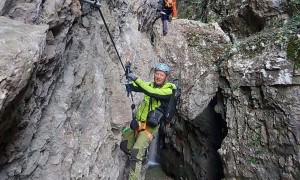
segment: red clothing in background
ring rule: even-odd
[[[176,0],[172,0],[173,4],[172,11],[172,17],[177,17],[177,13],[176,4]]]

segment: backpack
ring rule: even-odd
[[[171,90],[173,91],[169,102],[168,105],[165,110],[165,121],[167,124],[171,122],[174,116],[177,111],[177,104],[181,95],[181,88],[177,85],[175,86],[178,88]]]
[[[173,4],[172,0],[164,0],[165,7],[170,8],[172,8]]]

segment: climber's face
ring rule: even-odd
[[[167,78],[167,76],[165,72],[157,70],[154,74],[154,82],[156,86],[162,86],[165,82]]]

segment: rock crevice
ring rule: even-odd
[[[178,119],[174,125],[174,133],[164,141],[169,142],[161,152],[165,170],[176,178],[201,179],[239,178],[272,179],[297,179],[299,175],[299,122],[300,117],[299,81],[299,24],[297,11],[299,4],[293,1],[224,1],[214,0],[197,6],[201,11],[196,15],[206,23],[184,19],[175,20],[168,24],[169,30],[166,36],[162,35],[161,22],[156,11],[158,1],[117,0],[101,2],[101,9],[123,62],[131,61],[133,72],[146,81],[152,81],[152,68],[156,62],[167,62],[173,70],[168,80],[181,79],[182,93]],[[119,145],[122,129],[131,119],[130,101],[121,82],[124,81],[123,70],[98,11],[77,0],[15,1],[4,0],[0,2],[0,58],[0,176],[5,179],[122,179],[126,156],[120,152]],[[191,5],[182,3],[179,7],[180,17],[190,8],[180,9]],[[134,96],[137,103],[142,96],[136,92]]]

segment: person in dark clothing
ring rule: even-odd
[[[163,27],[163,35],[166,35],[168,31],[167,25],[167,21],[171,22],[172,18],[172,12],[174,5],[173,1],[171,0],[159,0],[159,5],[161,6],[160,11],[162,15],[161,16]]]

